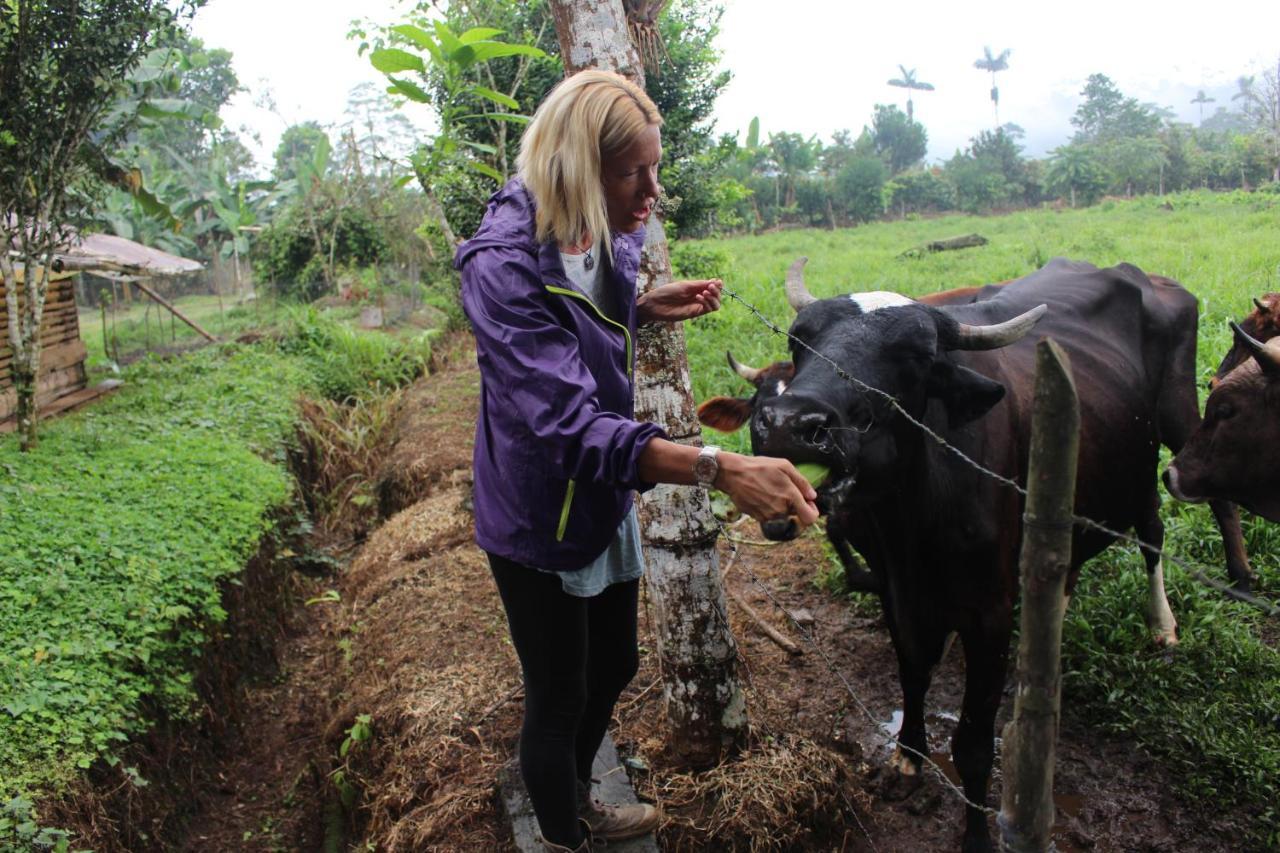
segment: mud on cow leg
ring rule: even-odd
[[[889,800],[901,800],[911,795],[923,782],[923,757],[929,754],[925,717],[925,697],[931,682],[933,671],[942,655],[945,636],[904,636],[897,630],[895,621],[890,614],[892,608],[885,606],[894,646],[898,657],[900,681],[903,693],[902,722],[898,737],[898,744],[890,757],[889,771],[881,793]]]
[[[930,669],[924,666],[912,666],[900,660],[900,677],[903,690],[902,724],[897,736],[898,741],[889,760],[888,772],[881,787],[881,794],[886,800],[897,801],[904,800],[917,790],[923,782],[921,754],[927,754],[927,742],[924,718],[924,697],[929,685]]]
[[[952,739],[952,758],[963,784],[964,793],[969,801],[983,807],[966,806],[965,825],[962,847],[963,853],[989,853],[994,850],[986,810],[989,784],[994,758],[994,723],[1003,690],[1010,638],[1011,613],[1006,616],[1005,625],[979,627],[960,633],[965,653],[966,673],[964,698],[960,718]]]

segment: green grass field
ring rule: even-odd
[[[759,236],[680,243],[672,249],[678,276],[721,275],[727,286],[784,329],[793,319],[781,287],[786,267],[798,256],[809,256],[805,279],[814,295],[827,296],[859,290],[889,290],[911,295],[1019,277],[1058,255],[1103,266],[1124,262],[1176,279],[1197,296],[1201,306],[1198,366],[1201,379],[1208,378],[1231,342],[1227,321],[1247,314],[1253,297],[1280,288],[1280,196],[1193,193],[1170,197],[1107,202],[1087,210],[1040,210],[987,218],[961,216],[875,224],[843,231],[797,230]],[[1176,566],[1166,565],[1171,604],[1179,621],[1181,645],[1167,656],[1150,644],[1143,619],[1145,572],[1135,549],[1116,546],[1087,567],[1069,612],[1064,632],[1065,710],[1099,729],[1133,738],[1168,764],[1170,780],[1204,804],[1244,805],[1254,815],[1252,844],[1280,847],[1280,653],[1274,648],[1278,622],[1202,586]],[[743,395],[749,388],[725,366],[725,350],[756,367],[787,356],[785,339],[769,330],[740,303],[727,297],[722,311],[693,323],[686,334],[695,395],[700,401],[714,394]],[[1179,504],[1165,497],[1166,550],[1223,578],[1220,538],[1206,507]],[[1264,596],[1280,599],[1280,526],[1246,516],[1246,539]],[[989,238],[987,246],[904,259],[901,252],[927,242],[973,232]],[[714,438],[735,449],[749,448],[744,432]]]
[[[956,287],[1000,281],[1025,275],[1057,255],[1105,266],[1128,261],[1151,273],[1173,277],[1198,296],[1202,308],[1199,364],[1202,374],[1210,373],[1231,342],[1226,320],[1242,317],[1250,308],[1250,297],[1280,288],[1280,197],[1254,194],[1217,194],[1205,193],[1109,202],[1083,210],[1037,210],[996,217],[957,216],[882,223],[834,231],[807,229],[725,239],[681,242],[672,253],[677,263],[691,253],[721,257],[682,271],[688,275],[710,272],[722,275],[725,284],[785,329],[792,317],[781,287],[787,266],[798,256],[807,256],[806,281],[814,295],[825,296],[861,290],[889,290],[913,296]],[[722,311],[692,324],[688,332],[689,358],[696,398],[742,390],[742,384],[725,366],[724,350],[730,346],[738,359],[757,365],[786,356],[785,340],[767,329],[740,304],[728,298]],[[991,243],[982,247],[902,259],[901,252],[926,242],[973,232],[983,234]]]

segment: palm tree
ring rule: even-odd
[[[1256,96],[1254,89],[1255,79],[1255,75],[1243,76],[1237,78],[1238,91],[1232,95],[1231,100],[1244,100],[1242,107],[1242,111],[1247,113],[1251,104],[1255,102]]]
[[[1191,99],[1191,103],[1197,104],[1199,108],[1199,125],[1203,124],[1203,104],[1216,102],[1216,98],[1207,96],[1204,90],[1198,90],[1196,98]]]
[[[1007,60],[1011,53],[1011,49],[1005,49],[995,56],[989,46],[984,46],[984,57],[975,61],[974,65],[977,69],[991,72],[992,81],[990,93],[995,113],[995,124],[996,128],[1000,127],[998,111],[999,91],[995,79],[996,72],[1007,70],[1008,66]]]
[[[908,89],[907,104],[907,114],[909,121],[913,119],[913,105],[911,97],[911,90],[928,91],[933,91],[935,87],[929,83],[917,80],[915,76],[915,69],[906,69],[903,65],[899,66],[902,77],[888,80],[888,85]]]

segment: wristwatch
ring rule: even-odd
[[[719,467],[717,458],[720,448],[713,445],[707,445],[701,448],[693,466],[693,471],[697,484],[708,488],[712,487],[719,471]]]

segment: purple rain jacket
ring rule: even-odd
[[[652,487],[638,478],[637,461],[649,439],[665,435],[658,426],[633,421],[634,334],[636,329],[635,284],[645,232],[612,235],[613,267],[607,273],[621,313],[620,322],[609,319],[565,275],[556,243],[536,243],[533,199],[516,179],[491,196],[485,217],[475,236],[458,247],[454,264],[461,271],[463,307],[473,327],[482,382],[473,464],[476,541],[483,550],[525,565],[557,571],[580,570],[605,550],[632,504],[633,491]]]

